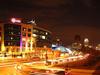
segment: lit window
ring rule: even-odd
[[[19,31],[18,34],[21,34]]]
[[[26,36],[26,33],[22,33],[23,36]]]
[[[46,39],[46,37],[44,36],[42,36],[42,39]]]
[[[26,38],[22,38],[22,41],[26,41]]]
[[[45,34],[45,32],[41,31],[40,30],[40,34]]]
[[[33,37],[37,37],[37,35],[35,34],[33,34]]]
[[[39,31],[37,29],[33,29],[33,32],[38,33]]]
[[[10,33],[13,34],[13,32]]]
[[[10,45],[10,42],[8,42],[8,45]]]
[[[11,37],[11,39],[12,41],[13,37]]]
[[[26,28],[23,28],[23,31],[26,31]]]
[[[46,31],[46,35],[48,35],[48,33]]]

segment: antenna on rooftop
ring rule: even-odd
[[[35,21],[35,20],[32,19],[32,20],[28,22],[28,23],[32,24],[37,25]]]

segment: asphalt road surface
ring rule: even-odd
[[[15,64],[8,64],[10,65],[6,64],[8,65],[3,66],[5,65],[1,66],[0,67],[0,75],[28,75],[26,74],[25,73],[20,71],[15,68]]]

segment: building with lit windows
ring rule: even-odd
[[[0,24],[1,31],[0,32],[1,35],[0,36],[1,40],[0,41],[1,43],[0,44],[1,50],[0,48],[0,53],[3,53],[8,55],[8,54],[13,56],[14,57],[23,55],[21,54],[23,53],[27,53],[34,50],[33,43],[34,45],[33,41],[34,43],[34,38],[32,36],[32,32],[33,26],[31,25],[22,24],[20,23],[21,24],[15,23],[4,23]]]
[[[72,43],[72,49],[75,50],[80,50],[82,48],[81,37],[80,35],[75,35],[74,39],[74,43]]]
[[[29,56],[27,55],[32,53],[35,54],[35,49],[38,47],[43,47],[44,45],[49,46],[50,42],[49,43],[51,36],[50,38],[51,32],[48,31],[44,29],[31,24],[15,23],[0,23],[0,54],[4,54],[5,56],[9,55],[13,57],[21,56],[25,57],[23,56]]]
[[[33,37],[35,37],[37,42],[36,43],[37,47],[45,47],[43,46],[51,47],[51,32],[45,29],[38,27],[35,25],[33,27],[33,35],[32,33]]]
[[[84,38],[84,46],[87,47],[89,46],[89,39],[88,38]]]
[[[35,39],[35,42],[37,43],[34,44],[36,52],[35,50],[36,57],[37,56],[38,56],[43,59],[44,59],[46,54],[50,55],[49,54],[51,55],[51,53],[47,51],[51,51],[52,53],[51,45],[51,41],[52,43],[51,38],[51,32],[43,28],[38,27],[37,25],[33,25],[33,31],[32,35]]]

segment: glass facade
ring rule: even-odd
[[[7,46],[20,46],[21,32],[21,26],[20,25],[12,24],[4,24],[4,45]]]
[[[45,30],[46,29],[43,29],[39,28],[41,29],[37,28],[33,28],[33,37],[35,37],[37,41],[37,46],[39,47],[43,47],[45,45],[50,44],[50,40],[51,36],[50,32]]]
[[[23,23],[19,24],[15,23],[17,24],[11,23],[5,23],[7,24],[2,24],[2,28],[0,25],[0,52],[2,52],[2,51],[6,53],[7,54],[11,55],[13,57],[19,56],[21,52],[25,52],[27,54],[32,51],[33,52],[35,52],[35,48],[38,47],[43,47],[43,46],[48,44],[45,43],[49,43],[47,42],[51,40],[48,38],[51,34],[47,31],[43,30],[41,30],[43,29],[38,27],[34,29],[34,26],[33,25],[21,24]]]

